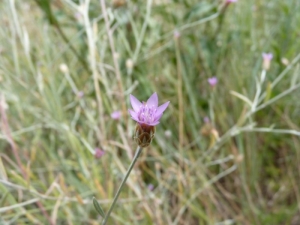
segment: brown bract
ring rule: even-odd
[[[135,130],[134,139],[139,146],[141,147],[145,147],[149,146],[152,141],[154,137],[155,131],[155,126],[150,126],[145,124],[141,124],[137,123],[136,126]]]

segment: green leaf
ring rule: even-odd
[[[95,197],[93,197],[93,203],[96,210],[103,218],[105,218],[105,214],[103,210],[99,204]]]

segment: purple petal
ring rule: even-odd
[[[218,80],[216,77],[212,77],[208,79],[208,83],[213,87],[217,84]]]
[[[148,124],[148,125],[153,126],[155,126],[159,124],[160,122],[158,120],[157,122],[153,122]]]
[[[132,95],[130,95],[130,100],[132,107],[133,108],[135,112],[139,112],[140,108],[142,105],[142,104],[137,98]]]
[[[147,99],[147,104],[149,107],[154,106],[152,107],[157,108],[158,106],[158,97],[156,91],[155,94],[154,92],[148,100]]]
[[[262,56],[264,60],[269,60],[269,61],[273,58],[273,54],[271,53],[262,53]]]
[[[138,118],[132,117],[133,120],[139,123],[142,123]]]
[[[165,103],[157,108],[156,115],[159,115],[163,113],[168,106],[170,102],[169,101]]]
[[[161,116],[162,118],[163,113],[159,114],[156,113],[155,116],[154,122],[155,120],[155,122],[160,120]]]
[[[137,121],[138,120],[138,116],[136,112],[130,109],[128,111],[133,119]]]

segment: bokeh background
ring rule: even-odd
[[[227,225],[231,224],[262,225],[300,224],[300,141],[299,120],[300,106],[299,98],[300,0],[241,0],[237,1],[215,0],[115,0],[111,1],[97,0],[1,0],[0,5],[0,105],[1,119],[0,150],[0,224],[101,224],[101,218],[93,207],[92,198],[96,197],[103,209],[107,211],[132,159],[137,145],[132,138],[135,124],[126,111],[131,108],[128,94],[132,94],[145,102],[152,93],[157,92],[160,104],[171,101],[162,118],[151,146],[145,148],[128,180],[108,223],[117,225],[122,224],[195,225],[202,224]],[[272,52],[273,58],[268,62],[261,55]],[[215,76],[215,83],[207,82]]]

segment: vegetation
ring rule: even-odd
[[[0,224],[101,224],[102,218],[93,207],[93,196],[97,199],[103,210],[107,211],[133,157],[137,145],[133,139],[135,124],[126,110],[130,109],[129,93],[145,101],[156,91],[160,104],[171,101],[156,129],[155,137],[151,145],[143,150],[121,194],[108,222],[115,225],[128,224],[190,225],[207,224],[223,225],[228,224],[259,225],[300,224],[300,133],[299,129],[300,45],[300,1],[294,0],[254,0],[231,2],[216,0],[149,0],[145,1],[115,0],[37,0],[33,1],[5,0],[0,2],[0,113],[1,117],[0,148]],[[262,52],[273,53],[270,68],[263,66]],[[207,81],[214,76],[218,81],[214,86]],[[121,111],[121,117],[110,117],[114,111]]]

